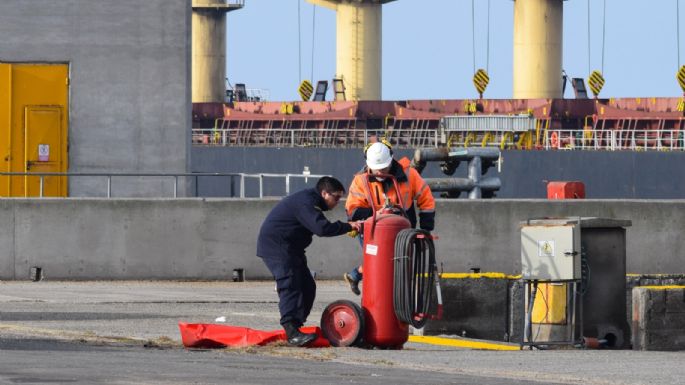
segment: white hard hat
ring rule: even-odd
[[[382,143],[378,142],[373,144],[367,149],[366,154],[366,163],[369,169],[374,170],[378,170],[383,169],[389,166],[392,162],[392,156],[388,147]]]

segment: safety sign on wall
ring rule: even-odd
[[[39,144],[38,147],[38,161],[43,162],[47,162],[49,161],[49,157],[50,149],[49,144]]]

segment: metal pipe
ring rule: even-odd
[[[479,183],[481,190],[488,191],[496,191],[500,189],[501,187],[501,181],[499,177],[485,177],[487,178],[482,178]]]
[[[576,294],[576,282],[571,282],[573,283],[566,284],[567,292],[567,297],[566,316],[569,321],[575,318],[575,314]],[[568,330],[567,336],[568,341],[575,341],[575,326],[573,326]]]
[[[424,178],[425,183],[430,187],[431,191],[438,192],[465,191],[469,191],[477,186],[483,191],[498,191],[501,187],[501,181],[499,177],[487,177],[481,179],[478,183],[468,178]]]
[[[453,147],[449,149],[448,154],[450,158],[455,158],[459,160],[469,160],[478,157],[488,160],[492,160],[500,158],[500,151],[498,148],[488,147],[471,147],[463,148],[457,147]]]
[[[424,180],[431,190],[431,191],[436,192],[464,191],[470,191],[474,186],[474,182],[469,179],[465,178],[424,178]]]
[[[433,191],[452,191],[454,190],[467,191],[474,187],[475,182],[467,178],[424,178],[424,180]],[[502,186],[499,177],[487,177],[481,179],[479,183],[481,189],[488,191],[497,190]]]
[[[524,319],[524,334],[522,340],[524,342],[532,343],[532,313],[535,299],[537,291],[538,282],[533,280],[532,292],[530,286],[530,281],[527,281],[526,284],[528,295],[529,293],[528,299],[527,310]]]
[[[450,148],[444,147],[438,148],[429,148],[417,149],[414,154],[413,160],[414,164],[420,164],[431,161],[445,161],[449,159],[455,159],[461,161],[467,161],[476,157],[479,157],[490,160],[498,159],[500,156],[500,151],[498,148],[486,147],[468,147],[464,148],[460,147],[452,147]]]
[[[481,178],[482,163],[480,157],[475,157],[469,161],[468,168],[468,178],[474,182],[474,187],[469,191],[468,198],[471,199],[480,199],[482,196],[480,187],[479,183]]]
[[[415,150],[413,160],[414,164],[424,164],[429,161],[443,161],[448,159],[449,155],[449,148],[443,147],[438,148],[427,148],[419,149]]]

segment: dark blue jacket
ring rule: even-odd
[[[345,234],[353,229],[348,223],[338,221],[330,223],[322,212],[328,210],[325,200],[314,187],[297,192],[282,199],[271,211],[263,222],[258,238],[257,249],[257,256],[266,259],[279,259],[288,264],[299,265],[306,262],[305,250],[311,243],[313,234],[323,237],[330,237]]]

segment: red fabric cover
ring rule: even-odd
[[[285,331],[281,330],[269,331],[257,330],[245,327],[213,324],[196,324],[179,322],[179,327],[182,339],[183,345],[189,348],[221,348],[229,346],[234,347],[243,347],[257,345],[265,345],[277,341],[286,341]],[[299,329],[304,333],[315,333],[320,337],[306,347],[330,347],[329,341],[322,336],[321,331],[319,327],[310,326]]]

